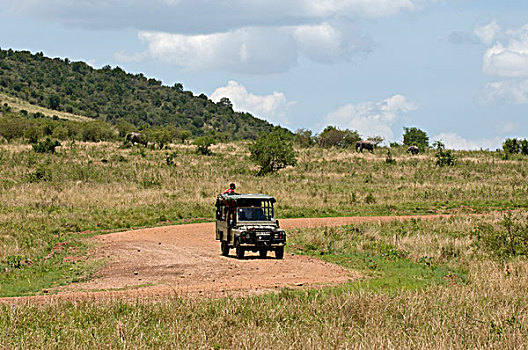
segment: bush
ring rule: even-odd
[[[439,166],[453,166],[456,164],[456,160],[457,160],[454,154],[453,154],[451,150],[446,150],[444,145],[442,142],[438,141],[433,145],[436,149],[435,158],[436,156],[436,165]]]
[[[429,139],[427,133],[415,127],[408,128],[404,126],[403,145],[408,146],[418,146],[421,150],[425,150],[429,148]]]
[[[334,126],[327,126],[321,133],[319,136],[319,142],[320,146],[325,147],[355,147],[356,142],[362,140],[357,131],[347,129],[343,130],[338,129]]]
[[[51,179],[51,175],[47,169],[45,168],[40,168],[32,172],[27,175],[28,182],[33,183],[37,183],[43,181],[50,181]]]
[[[55,148],[61,146],[61,144],[59,141],[55,140],[52,141],[50,138],[46,138],[45,140],[33,145],[33,150],[38,153],[55,153]]]
[[[204,155],[211,155],[212,153],[210,149],[211,145],[216,143],[214,139],[212,137],[208,136],[203,136],[195,139],[193,143],[197,148],[197,153]]]
[[[479,224],[473,233],[477,240],[477,246],[486,250],[496,257],[503,259],[518,256],[524,256],[528,255],[528,225],[526,216],[519,214],[514,215],[508,212],[503,218],[499,225],[483,224]]]
[[[503,146],[503,150],[506,155],[509,154],[516,154],[520,153],[524,155],[528,155],[528,141],[525,139],[521,140],[516,138],[510,139],[509,138],[504,141]]]
[[[311,130],[302,129],[298,129],[295,133],[295,143],[299,145],[300,147],[307,148],[312,147],[315,143],[315,139],[313,135]]]
[[[396,160],[392,157],[390,150],[387,150],[387,156],[385,160],[386,163],[389,164],[396,164]]]
[[[251,158],[254,161],[260,166],[259,175],[263,175],[277,171],[289,165],[293,166],[296,165],[296,158],[293,146],[292,137],[279,127],[275,127],[271,133],[267,134],[263,134],[250,146]]]
[[[509,138],[505,140],[503,144],[503,149],[505,153],[510,154],[516,154],[520,152],[520,143],[516,138],[510,139]]]
[[[27,129],[27,124],[25,120],[21,118],[17,117],[13,117],[9,116],[11,117],[6,117],[1,119],[0,124],[0,136],[4,137],[8,142],[15,139],[20,138],[24,135],[24,131]]]
[[[520,150],[521,154],[526,155],[528,155],[528,140],[524,139],[525,140],[520,141]]]

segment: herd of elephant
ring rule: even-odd
[[[375,147],[375,143],[371,141],[367,140],[363,140],[356,142],[356,151],[363,153],[363,150],[369,150],[367,151],[373,152]],[[414,155],[418,154],[420,151],[418,147],[416,146],[411,146],[407,148],[406,152],[411,154]]]
[[[125,139],[125,143],[131,142],[132,145],[139,144],[143,145],[147,148],[148,142],[146,137],[140,133],[134,132],[130,132],[132,133],[127,134]],[[375,143],[369,140],[363,140],[356,142],[355,150],[362,153],[364,149],[372,152],[373,152],[376,145]],[[409,146],[406,152],[416,156],[420,151],[417,146]]]

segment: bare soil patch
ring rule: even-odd
[[[241,260],[235,258],[233,248],[229,257],[221,257],[219,244],[214,238],[214,223],[202,223],[142,229],[103,235],[94,238],[101,243],[96,256],[108,259],[108,265],[96,274],[96,278],[88,282],[72,285],[59,289],[57,294],[40,296],[0,299],[0,302],[35,301],[51,301],[55,299],[77,300],[82,299],[107,299],[118,298],[131,299],[167,296],[194,295],[212,296],[258,294],[285,287],[300,288],[337,284],[362,277],[356,272],[346,270],[338,266],[305,256],[290,255],[286,254],[283,260],[276,260],[272,251],[267,258],[261,258],[255,253],[248,252],[246,258]],[[338,226],[353,223],[376,221],[406,220],[414,218],[429,219],[447,217],[440,215],[421,216],[373,217],[306,218],[281,220],[281,227],[287,230],[299,228],[325,226]]]

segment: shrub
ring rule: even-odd
[[[525,139],[521,140],[516,138],[510,139],[509,138],[504,141],[503,146],[503,150],[505,154],[516,154],[520,153],[524,155],[528,155],[528,141]]]
[[[454,166],[457,160],[455,156],[452,152],[451,150],[446,150],[444,145],[441,141],[437,141],[433,144],[436,149],[435,158],[436,156],[436,165],[439,166]]]
[[[15,139],[20,138],[24,135],[24,131],[27,129],[27,124],[25,120],[21,118],[17,117],[13,117],[9,116],[11,117],[6,117],[1,119],[0,126],[0,136],[4,137],[8,142]]]
[[[528,155],[528,140],[524,139],[525,140],[520,141],[520,153],[524,155]]]
[[[503,144],[503,149],[505,153],[510,154],[515,154],[519,153],[521,148],[520,145],[520,141],[515,138],[511,139],[509,138],[505,140]]]
[[[347,129],[341,130],[333,126],[327,126],[319,136],[319,144],[323,147],[354,147],[357,141],[362,140],[357,131]]]
[[[176,165],[175,161],[176,157],[177,159],[178,153],[179,152],[175,151],[168,154],[167,153],[166,160],[166,164],[170,166],[172,166]]]
[[[368,193],[368,194],[365,199],[365,203],[368,204],[375,204],[376,202],[376,200],[373,194],[372,193]]]
[[[483,224],[479,224],[473,233],[477,240],[477,246],[486,250],[498,258],[509,258],[522,255],[524,256],[528,255],[528,227],[527,218],[518,214],[514,215],[508,212],[503,218],[499,225]]]
[[[55,148],[61,146],[61,144],[59,141],[55,140],[52,141],[50,138],[46,138],[45,140],[33,145],[33,150],[38,153],[55,153]]]
[[[429,149],[429,138],[427,135],[427,133],[415,127],[408,128],[404,127],[403,141],[403,145],[408,146],[418,146],[422,150]]]
[[[387,150],[387,156],[385,160],[386,163],[389,164],[396,164],[396,160],[392,157],[390,150]]]
[[[195,139],[193,143],[197,148],[197,153],[204,155],[211,155],[212,153],[210,149],[211,145],[216,143],[214,139],[212,137],[208,136],[203,136]]]
[[[260,166],[259,175],[263,175],[277,171],[289,165],[295,166],[296,162],[296,159],[291,136],[279,127],[275,127],[271,133],[267,134],[263,134],[250,146],[251,158],[254,161]]]
[[[51,180],[51,176],[48,170],[44,168],[40,168],[32,172],[27,175],[28,181],[28,182],[33,183],[37,183],[43,181],[49,181]]]
[[[315,143],[315,139],[313,135],[311,130],[302,129],[298,129],[295,133],[295,142],[301,147],[305,148],[312,147]]]

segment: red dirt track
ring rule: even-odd
[[[91,281],[62,288],[55,295],[42,295],[30,297],[0,298],[0,302],[27,302],[38,301],[98,299],[128,299],[165,297],[173,295],[204,295],[209,296],[238,295],[261,293],[285,287],[312,287],[342,283],[361,276],[357,273],[310,257],[285,254],[283,261],[274,258],[274,253],[270,251],[268,258],[260,259],[256,253],[246,252],[246,258],[242,260],[235,259],[233,248],[228,257],[220,256],[220,243],[214,240],[214,223],[201,223],[134,230],[98,236],[94,238],[101,243],[96,255],[108,259],[108,264]],[[312,218],[288,219],[280,220],[282,228],[289,230],[300,228],[326,226],[336,226],[364,222],[385,222],[393,220],[426,219],[448,217],[448,215],[426,215],[422,216]]]

